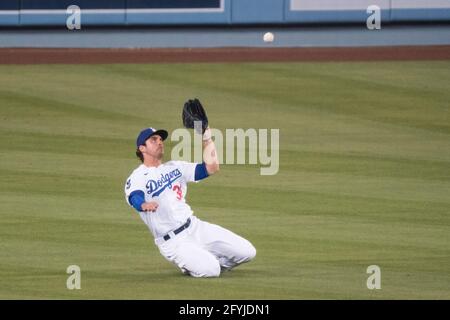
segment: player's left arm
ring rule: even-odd
[[[220,167],[216,149],[214,142],[211,138],[211,131],[209,127],[205,130],[205,131],[203,135],[203,159],[208,175],[212,175],[220,170]]]

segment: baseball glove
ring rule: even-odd
[[[202,125],[202,132],[197,133],[203,134],[208,127],[208,118],[206,114],[205,110],[202,105],[198,99],[188,100],[184,105],[182,115],[183,125],[187,128],[194,128],[194,121],[201,121]]]

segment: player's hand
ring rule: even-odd
[[[141,207],[142,211],[147,212],[155,212],[159,206],[157,202],[152,201],[150,202],[146,202],[141,205]]]

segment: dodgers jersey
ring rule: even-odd
[[[129,199],[130,194],[136,191],[142,191],[145,195],[145,202],[154,201],[158,203],[158,209],[154,212],[139,212],[141,218],[149,228],[155,238],[158,238],[175,229],[185,223],[188,218],[193,214],[191,207],[187,204],[185,200],[188,182],[195,182],[195,169],[198,164],[182,161],[170,161],[155,167],[148,167],[142,164],[134,170],[127,180],[125,186],[125,195],[127,203],[131,206]]]

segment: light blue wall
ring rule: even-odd
[[[57,14],[42,14],[22,13],[20,16],[20,26],[48,26],[46,25],[54,26],[66,26],[66,21],[70,14],[63,13]],[[81,25],[125,25],[126,21],[125,16],[126,18],[125,11],[119,13],[98,14],[92,13],[85,13],[81,15]]]
[[[237,1],[231,1],[231,19],[232,23],[284,23],[284,11],[283,0],[241,0]]]
[[[102,13],[82,11],[81,20],[82,25],[100,25],[115,26],[138,25],[199,25],[268,24],[277,24],[281,25],[294,24],[349,23],[358,23],[365,24],[367,18],[366,5],[371,1],[361,0],[361,5],[353,0],[347,3],[343,0],[339,2],[333,2],[321,0],[222,0],[223,6],[221,10],[214,9],[210,11],[192,9],[164,10],[148,10],[141,12],[135,9],[127,10],[131,4],[130,0],[123,0],[123,8],[115,7],[114,11],[107,11]],[[419,2],[412,0],[394,0],[388,1],[382,0],[384,4],[381,13],[382,22],[446,21],[450,22],[450,0],[434,0]],[[0,26],[65,26],[68,15],[62,9],[59,14],[51,13],[41,13],[21,10],[23,2],[29,0],[0,0]],[[291,1],[301,7],[305,4],[305,9],[291,10]],[[88,3],[94,6],[97,0],[93,0]],[[74,0],[70,2],[76,4],[78,0]],[[39,0],[44,4],[46,0]]]
[[[420,21],[450,21],[450,9],[392,9],[390,14],[392,20],[397,22]]]

